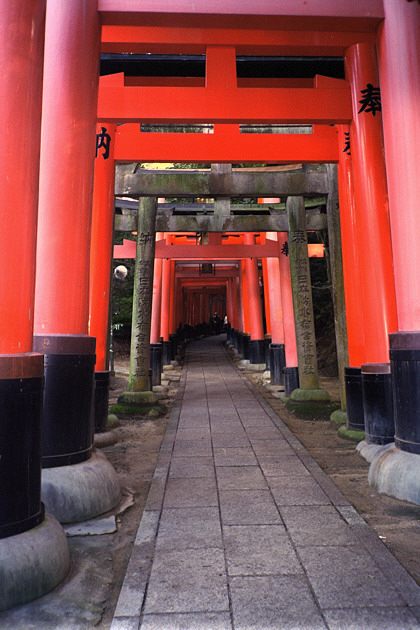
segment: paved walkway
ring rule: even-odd
[[[242,630],[324,629],[385,630],[420,628],[420,589],[273,411],[229,360],[218,336],[189,345],[177,402],[173,410],[113,621],[112,630]]]

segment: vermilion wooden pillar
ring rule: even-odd
[[[166,365],[170,364],[171,358],[169,335],[170,333],[169,329],[170,321],[170,288],[171,266],[171,261],[168,259],[162,259],[162,279],[161,306],[160,329],[160,335],[163,341],[163,364]],[[167,246],[171,244],[171,236],[169,233],[165,233],[165,238]]]
[[[289,260],[285,253],[281,253],[279,258],[281,281],[281,295],[283,314],[284,338],[285,342],[286,364],[287,367],[296,367],[298,364],[296,340],[291,283],[290,269]],[[283,248],[284,244],[288,244],[288,236],[287,232],[279,232],[278,236],[280,252]]]
[[[353,120],[350,126],[350,135],[358,232],[359,252],[362,270],[362,296],[364,304],[364,317],[366,358],[369,363],[388,362],[388,333],[398,330],[394,279],[385,166],[383,155],[383,145],[381,113],[377,105],[377,94],[379,86],[375,49],[373,45],[366,43],[360,43],[348,49],[345,56],[346,75],[350,82],[353,112]]]
[[[247,287],[246,272],[247,272],[245,260],[241,260],[241,282],[240,286],[241,292],[242,314],[243,318],[243,333],[250,333],[249,308],[248,294]]]
[[[108,369],[109,310],[110,290],[110,279],[112,259],[113,235],[115,169],[113,156],[116,125],[100,123],[96,127],[98,152],[95,161],[92,213],[92,223],[89,276],[89,309],[88,334],[96,338],[96,371],[104,371]],[[100,147],[101,139],[104,146]]]
[[[0,261],[2,270],[0,285],[0,541],[2,561],[2,576],[10,575],[9,584],[0,589],[0,610],[28,601],[28,583],[33,582],[32,599],[53,588],[57,581],[41,591],[34,585],[43,581],[40,577],[45,567],[41,565],[42,559],[34,572],[38,555],[48,553],[47,548],[37,551],[38,538],[35,530],[31,533],[33,543],[21,557],[21,568],[11,541],[9,556],[5,540],[37,527],[44,519],[44,508],[41,502],[41,424],[44,364],[42,355],[32,353],[39,166],[45,14],[45,0],[35,0],[31,3],[22,0],[14,2],[3,2],[0,6],[0,56],[2,65],[0,87],[0,115],[2,122],[0,189]]]
[[[268,284],[267,288],[270,298],[269,302],[272,322],[271,331],[270,358],[270,369],[271,383],[274,385],[283,385],[284,381],[283,368],[286,367],[285,356],[285,338],[283,318],[283,312],[281,292],[281,288],[282,282],[280,270],[280,262],[279,258],[267,258],[267,268]],[[273,232],[268,232],[266,236],[271,240],[277,240],[277,233]]]
[[[360,298],[362,289],[361,285],[362,281],[361,276],[363,272],[361,267],[358,226],[353,187],[353,175],[350,151],[349,126],[339,125],[338,130],[339,154],[340,158],[338,166],[338,182],[342,247],[343,269],[345,293],[349,361],[350,366],[359,367],[366,362],[364,316],[364,303]]]
[[[151,332],[150,343],[159,343],[160,339],[160,330],[161,308],[162,278],[162,258],[155,258],[154,265],[153,290],[152,310],[151,317]],[[163,239],[163,233],[156,233],[156,241]]]
[[[45,12],[45,0],[34,0],[33,3],[18,2],[2,3],[0,10],[0,53],[2,61],[2,79],[0,83],[0,115],[3,122],[2,140],[0,144],[0,157],[2,165],[0,193],[1,201],[0,208],[1,230],[0,260],[2,271],[0,282],[0,354],[28,353],[32,351],[34,312],[35,262],[36,251],[40,139]]]
[[[76,0],[71,3],[64,3],[59,0],[49,0],[47,9],[41,149],[36,291],[35,306],[35,332],[39,334],[68,334],[83,335],[87,334],[89,299],[89,262],[93,177],[96,131],[96,116],[100,45],[100,26],[96,0]]]
[[[114,162],[115,124],[98,123],[96,129],[96,155],[94,173],[94,178],[89,278],[89,307],[88,334],[96,338],[95,391],[95,417],[94,428],[96,434],[106,432],[108,413],[109,383],[110,378],[109,367],[109,355],[110,327],[109,317],[110,309],[112,252],[113,244],[115,163]]]
[[[88,460],[105,474],[102,463],[93,452],[93,423],[92,408],[94,388],[95,339],[88,335],[89,293],[89,269],[93,182],[96,139],[96,122],[100,48],[100,25],[97,0],[75,0],[71,3],[49,0],[47,4],[41,143],[36,292],[35,297],[34,348],[46,354],[43,438],[43,468],[52,468],[80,464]],[[47,477],[53,481],[43,488],[44,501],[59,518],[82,519],[97,515],[105,504],[109,510],[119,499],[119,490],[99,506],[96,498],[105,496],[103,479],[100,487],[90,483],[90,496],[83,508],[77,496],[77,483],[55,492],[53,473]],[[61,511],[64,504],[71,513],[64,517]]]
[[[419,503],[420,469],[420,396],[419,392],[420,374],[420,253],[419,238],[420,220],[419,209],[420,185],[418,152],[420,139],[420,52],[419,42],[420,24],[420,8],[417,3],[384,1],[385,19],[379,30],[379,65],[381,81],[386,164],[387,172],[399,328],[398,332],[390,335],[390,353],[394,398],[395,444],[390,467],[387,472],[385,459],[378,461],[377,468],[370,473],[370,481],[381,492]],[[380,474],[383,465],[384,474]]]
[[[230,296],[232,307],[232,324],[236,331],[239,327],[238,307],[237,292],[237,277],[231,278],[230,287]]]
[[[271,330],[272,342],[278,344],[284,344],[283,310],[281,300],[281,286],[280,263],[279,258],[267,258],[268,285],[267,288],[270,296],[269,305],[270,303],[271,321]],[[277,233],[267,233],[267,237],[271,240],[277,240]]]
[[[171,259],[170,264],[170,304],[169,309],[170,307],[169,316],[169,334],[173,334],[176,328],[175,319],[175,305],[176,301],[175,290],[175,261]]]
[[[252,363],[263,363],[264,353],[264,333],[262,317],[262,310],[258,272],[258,262],[256,258],[247,259],[245,260],[246,266],[246,280],[249,315],[249,330],[251,338],[250,351],[250,359]],[[255,237],[253,233],[245,233],[244,238],[245,245],[251,245],[255,244]]]
[[[420,193],[419,156],[420,126],[420,51],[419,41],[420,25],[420,9],[415,2],[394,2],[390,0],[384,0],[385,20],[381,25],[379,32],[378,48],[382,103],[382,109],[389,202],[399,330],[420,331],[420,249],[419,245],[420,221],[419,205]]]
[[[262,262],[263,280],[264,294],[265,318],[266,324],[266,334],[271,336],[271,321],[270,300],[270,296],[268,288],[269,284],[269,272],[268,267],[267,258],[263,258]]]
[[[164,342],[169,341],[169,315],[170,293],[170,259],[162,259],[162,285],[161,308],[161,321],[160,334]],[[165,239],[168,246],[171,242],[171,238],[170,234],[165,234]]]

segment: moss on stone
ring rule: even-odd
[[[347,414],[345,410],[341,409],[338,409],[332,413],[330,418],[332,422],[333,422],[338,425],[345,425],[347,421]]]
[[[147,405],[152,405],[156,404],[158,399],[156,394],[150,391],[126,391],[121,394],[118,398],[118,403],[124,405],[140,405],[138,406]]]
[[[347,430],[346,426],[341,426],[338,430],[338,435],[343,438],[352,441],[357,442],[357,443],[365,439],[365,433],[364,431],[360,431],[348,429]]]
[[[285,405],[287,409],[293,413],[299,418],[303,420],[329,420],[332,412],[340,407],[336,404],[325,401],[295,401],[289,398]]]
[[[311,389],[302,388],[298,388],[293,390],[290,397],[292,401],[299,402],[307,403],[314,402],[325,402],[330,403],[330,396],[327,390],[321,388]]]
[[[161,404],[138,405],[132,404],[121,404],[117,403],[110,408],[113,413],[123,416],[147,416],[151,418],[156,418],[160,417],[165,414],[167,410],[165,406]]]
[[[109,413],[107,419],[107,427],[106,425],[107,430],[111,430],[119,426],[119,421],[117,416],[113,413]]]

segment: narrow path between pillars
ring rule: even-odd
[[[146,507],[141,521],[112,625],[112,630],[245,630],[316,629],[419,628],[420,589],[278,417],[229,360],[219,336],[189,344],[178,396],[163,443]]]

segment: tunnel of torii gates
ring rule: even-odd
[[[183,183],[175,176],[122,171],[115,182],[116,195],[141,199],[137,221],[138,322],[136,334],[144,334],[152,304],[151,282],[156,234],[156,274],[162,265],[161,304],[168,304],[167,288],[174,303],[161,319],[159,335],[173,330],[180,308],[181,260],[209,260],[210,251],[216,279],[223,278],[228,316],[235,331],[249,333],[251,342],[262,340],[256,259],[266,260],[272,337],[286,345],[286,366],[297,367],[288,356],[287,344],[293,345],[291,306],[283,294],[291,285],[300,386],[295,391],[316,399],[320,391],[311,350],[311,303],[306,235],[310,225],[310,200],[325,195],[331,247],[336,319],[346,315],[348,358],[338,358],[347,370],[347,418],[357,409],[359,419],[394,417],[395,429],[378,437],[379,428],[367,428],[368,445],[377,447],[369,472],[370,480],[379,490],[419,503],[420,417],[420,232],[418,155],[420,116],[420,7],[410,0],[282,0],[232,0],[210,3],[199,0],[47,0],[15,0],[1,4],[0,39],[2,66],[0,110],[3,123],[1,188],[0,373],[0,551],[7,542],[6,562],[1,555],[0,571],[6,571],[16,537],[29,536],[32,543],[41,523],[49,524],[48,554],[40,541],[31,545],[29,565],[0,576],[0,608],[33,598],[56,585],[67,569],[64,551],[49,580],[38,580],[40,568],[64,542],[62,532],[44,516],[44,507],[61,521],[82,520],[110,509],[119,499],[118,482],[93,449],[92,408],[96,349],[96,382],[108,382],[106,348],[111,264],[115,163],[160,162],[303,165],[295,171],[255,173],[231,171],[226,166],[191,175],[191,198],[214,199],[212,219],[197,215],[197,228],[184,229],[168,209],[153,222],[158,197],[171,199]],[[123,72],[99,77],[100,54],[197,55],[206,60],[203,76],[126,76]],[[342,78],[319,72],[315,77],[247,75],[237,73],[238,60],[252,57],[261,68],[267,58],[292,60],[340,58],[345,64]],[[272,202],[268,214],[237,217],[228,205],[231,196],[282,200],[285,211]],[[140,124],[205,124],[212,133],[145,133]],[[309,133],[242,133],[240,125],[309,125]],[[178,232],[200,232],[202,242],[173,244]],[[85,505],[84,513],[61,514],[59,505]],[[288,232],[289,271],[278,270],[286,261],[280,250]],[[167,251],[179,251],[174,285],[174,258]],[[344,283],[338,282],[341,254]],[[272,332],[283,316],[283,331]],[[327,165],[322,173],[310,165]],[[233,276],[226,275],[236,260]],[[151,337],[143,335],[145,348]]]

